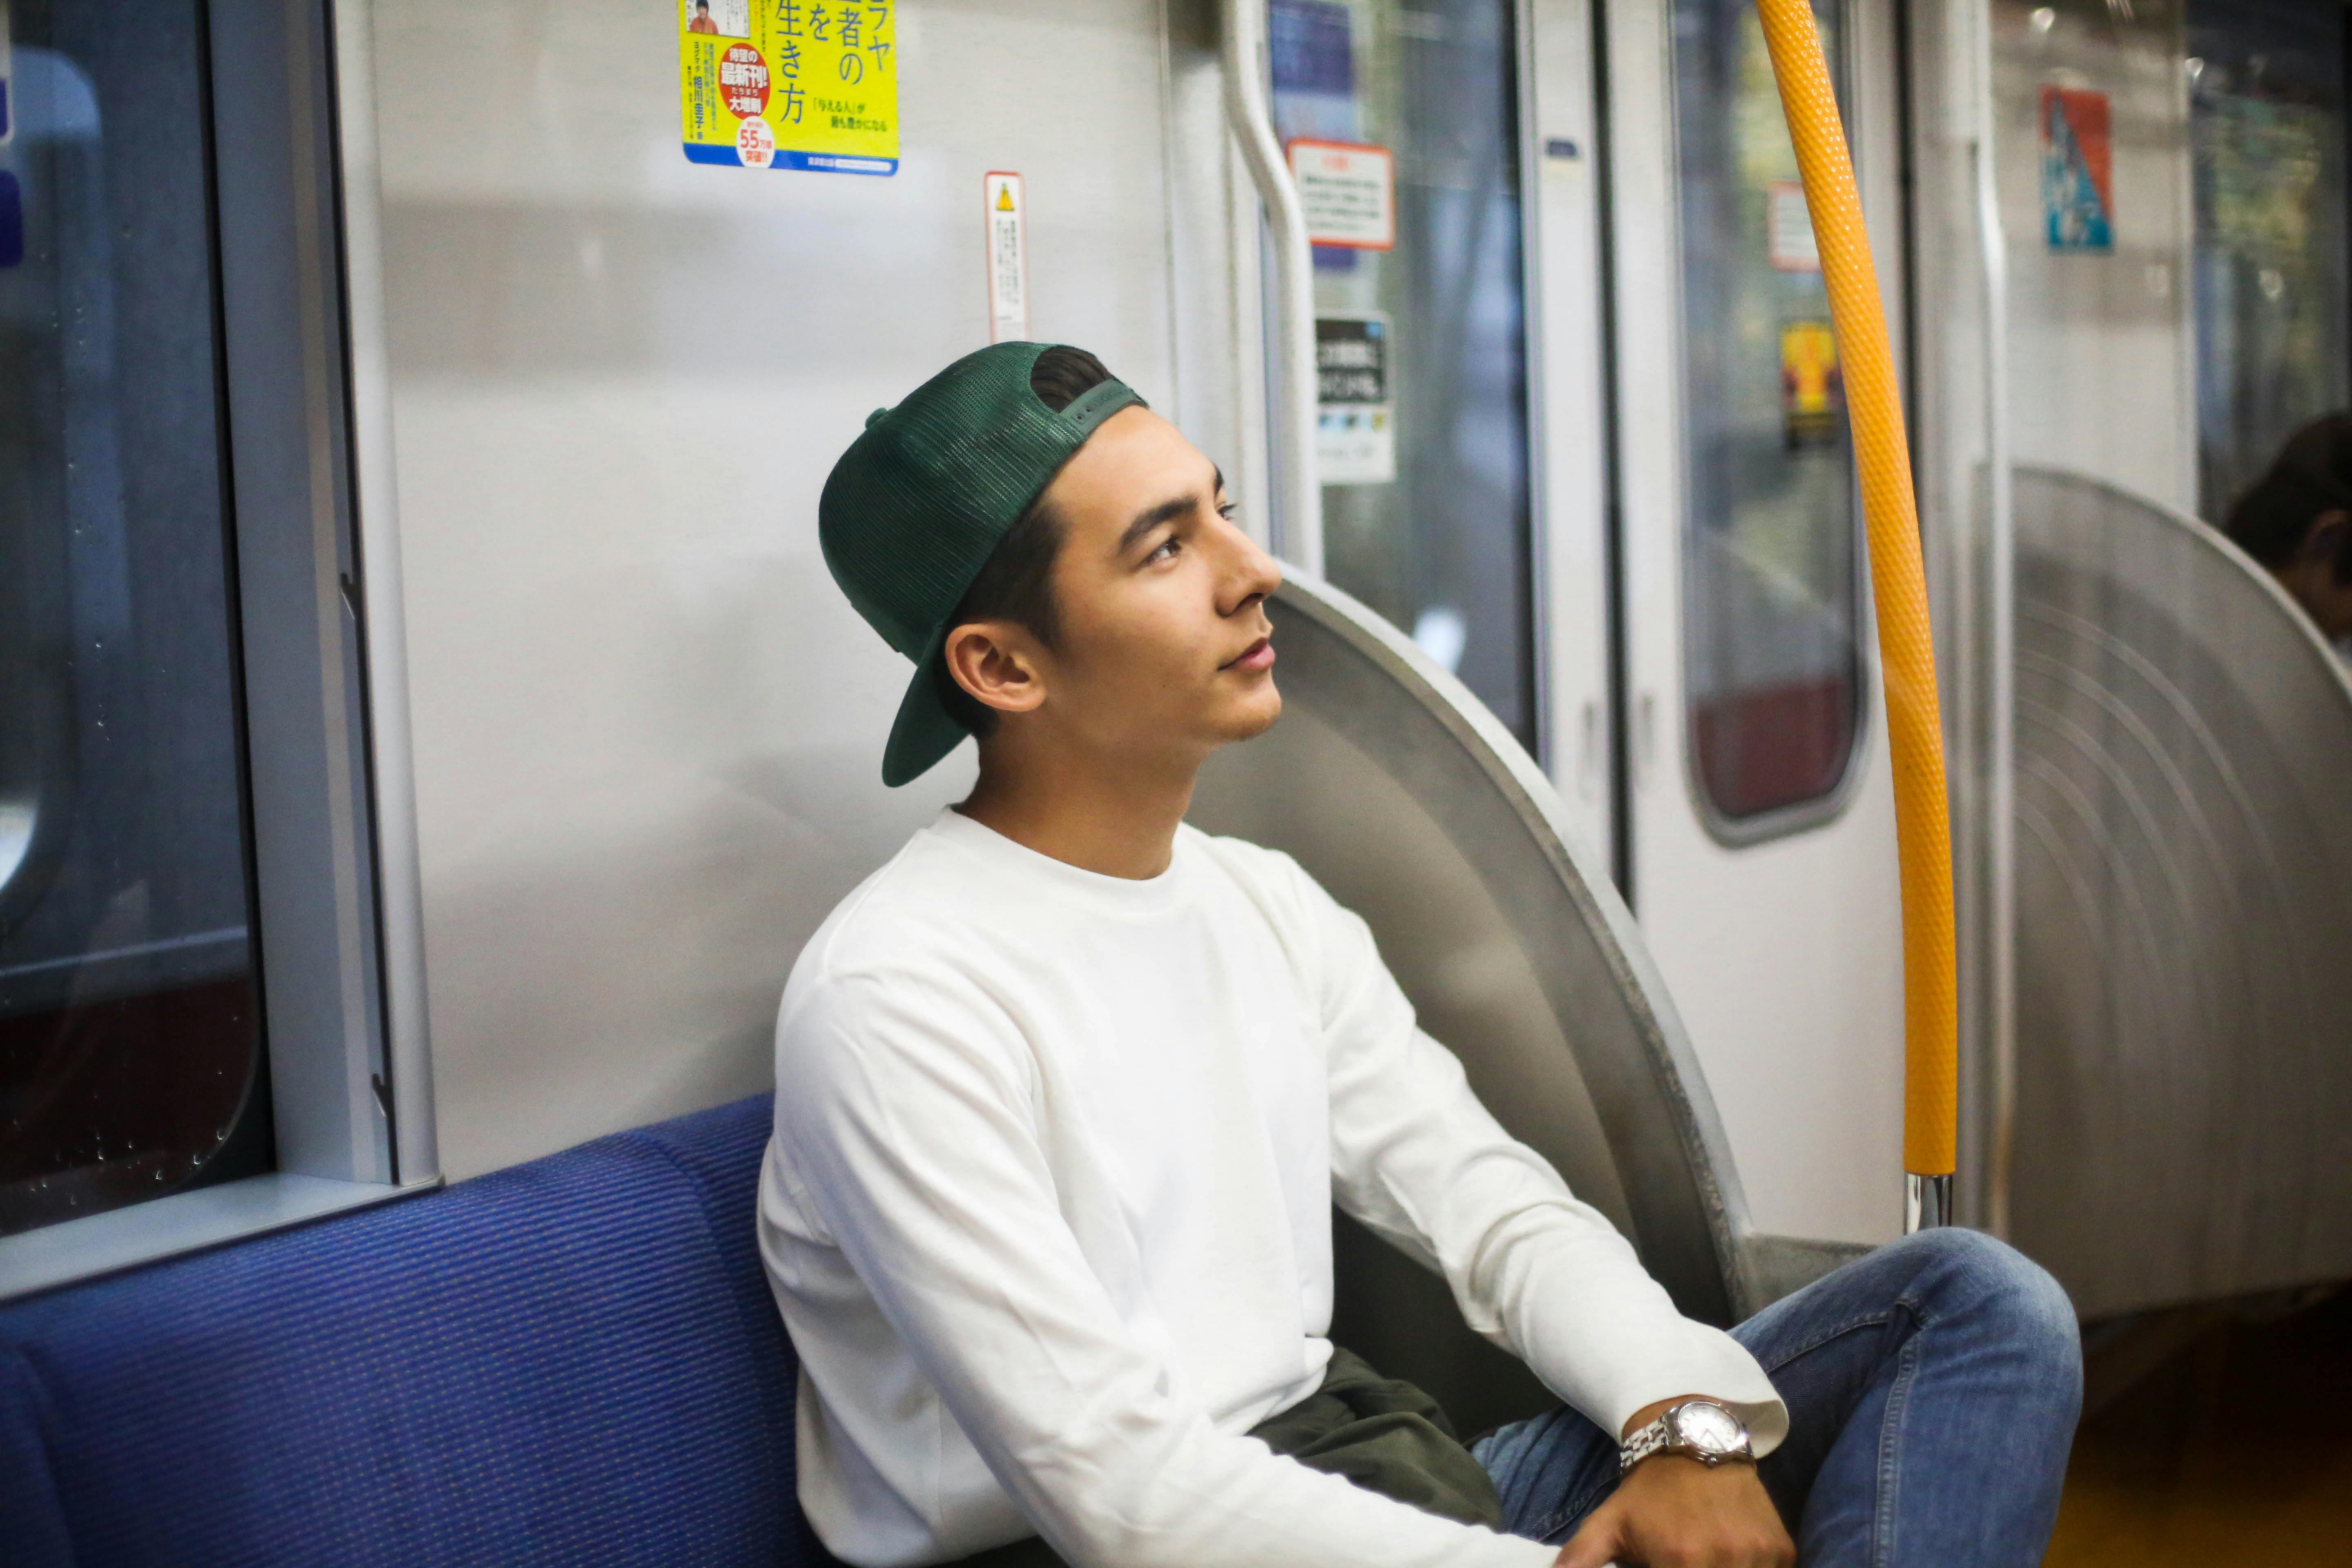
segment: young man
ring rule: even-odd
[[[2319,629],[2324,638],[2342,649],[2352,636],[2352,415],[2338,413],[2315,420],[2291,436],[2263,477],[2231,507],[2224,528],[2231,539],[2273,574]]]
[[[1366,929],[1285,857],[1183,826],[1196,770],[1217,747],[1263,732],[1281,710],[1265,603],[1279,573],[1235,525],[1214,466],[1084,353],[1013,342],[970,355],[869,423],[828,479],[820,516],[827,563],[856,608],[917,667],[885,752],[884,780],[902,784],[976,733],[980,783],[840,905],[795,964],[779,1015],[777,1120],[760,1192],[761,1252],[804,1369],[798,1414],[802,1504],[835,1555],[874,1568],[961,1561],[1104,1568],[1598,1568],[1605,1563],[1758,1568],[1769,1564],[2021,1565],[2041,1560],[2079,1399],[2078,1339],[2065,1297],[2032,1264],[1980,1236],[1939,1230],[1881,1250],[1727,1333],[1682,1318],[1618,1234],[1477,1104],[1454,1058],[1421,1032]],[[1463,1447],[1433,1402],[1329,1344],[1333,1201],[1444,1274],[1470,1323],[1524,1359],[1567,1404]]]

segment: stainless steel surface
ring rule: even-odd
[[[1954,1223],[1952,1205],[1953,1178],[1950,1173],[1927,1177],[1915,1173],[1906,1173],[1905,1235]]]
[[[1983,410],[1989,501],[1983,551],[1981,616],[1962,636],[1983,638],[1985,658],[1964,664],[1965,704],[1976,707],[1980,684],[1982,713],[1964,712],[1960,721],[1968,735],[1982,734],[1982,792],[1969,791],[1981,836],[1982,868],[1967,880],[1980,881],[1983,910],[1974,928],[1981,942],[1981,1021],[1976,1028],[1987,1058],[1990,1105],[1984,1188],[1987,1226],[1995,1236],[2008,1233],[2010,1199],[2007,1183],[2014,1138],[2016,1053],[2015,968],[2015,519],[2013,446],[2010,423],[2007,241],[2000,210],[1994,141],[1999,121],[1993,100],[1992,0],[1980,0],[1970,9],[1978,89],[1972,163],[1983,280]],[[1942,1224],[1952,1221],[1949,1188],[1943,1194]]]
[[[391,1114],[392,1178],[404,1186],[438,1181],[415,802],[415,766],[408,696],[408,656],[388,364],[388,321],[384,294],[372,0],[339,0],[333,38],[337,121],[341,147],[346,324],[359,555],[365,568],[361,584],[375,805],[376,882]]]
[[[328,15],[310,0],[216,0],[209,6],[228,439],[234,493],[245,720],[269,1062],[278,1170],[343,1181],[388,1182],[393,1173],[382,1020],[366,680],[367,628],[359,613],[364,578],[351,492],[342,275]]]
[[[1627,912],[1595,858],[1566,831],[1564,810],[1530,759],[1477,701],[1400,633],[1334,589],[1294,577],[1273,605],[1286,716],[1265,737],[1219,754],[1203,774],[1192,817],[1199,826],[1285,850],[1370,924],[1427,1029],[1462,1057],[1473,1086],[1507,1128],[1554,1162],[1574,1191],[1616,1220],[1686,1313],[1724,1323],[1750,1310],[1754,1296],[1738,1266],[1747,1213],[1720,1127],[1686,1039]],[[1464,1328],[1443,1284],[1349,1225],[1338,1245],[1342,1305],[1334,1334],[1385,1370],[1429,1387],[1465,1431],[1541,1406],[1541,1390]]]
[[[2018,1111],[2011,1189],[2011,1238],[2055,1272],[2087,1316],[2352,1275],[2352,688],[2330,650],[2273,580],[2201,524],[2095,481],[2027,466],[2018,470]]]
[[[1274,349],[1281,391],[1272,418],[1278,496],[1276,540],[1282,554],[1312,574],[1324,570],[1321,489],[1317,468],[1318,396],[1313,262],[1301,202],[1273,125],[1265,57],[1268,0],[1221,0],[1221,43],[1228,120],[1261,202],[1273,255]]]

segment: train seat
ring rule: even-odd
[[[603,1139],[409,1201],[0,1307],[0,1557],[14,1568],[92,1564],[736,1563],[832,1564],[798,1511],[793,1479],[795,1357],[764,1285],[750,1217],[770,1110],[762,1097]]]
[[[402,1204],[0,1308],[0,1534],[15,1563],[829,1563],[798,1510],[793,1478],[794,1356],[767,1293],[750,1223],[768,1108],[756,1100],[610,1137]],[[1842,1248],[1754,1236],[1703,1078],[1624,906],[1577,842],[1535,763],[1473,696],[1387,623],[1337,590],[1294,576],[1274,602],[1288,716],[1267,737],[1223,753],[1202,779],[1192,819],[1287,851],[1367,921],[1426,1025],[1458,1053],[1486,1103],[1622,1226],[1686,1313],[1725,1323],[1841,1260]],[[1552,1398],[1519,1364],[1466,1330],[1443,1283],[1349,1223],[1335,1237],[1336,1339],[1436,1394],[1465,1431],[1536,1411]]]

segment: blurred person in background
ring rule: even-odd
[[[2333,413],[2309,423],[2288,439],[2262,477],[2231,506],[2223,526],[2228,537],[2273,574],[2341,655],[2352,652],[2352,413]]]

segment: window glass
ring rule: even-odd
[[[1674,13],[1688,486],[1684,555],[1686,712],[1696,783],[1711,817],[1725,825],[1748,823],[1834,794],[1853,752],[1859,711],[1857,515],[1838,350],[1794,157],[1759,25],[1749,0],[1676,0]],[[1839,59],[1836,9],[1816,6],[1827,56]]]
[[[1464,681],[1532,749],[1536,739],[1516,47],[1511,0],[1273,0],[1270,15],[1275,118],[1307,186],[1318,176],[1298,160],[1322,155],[1332,161],[1308,206],[1327,218],[1310,230],[1349,242],[1316,246],[1326,564],[1332,580],[1404,629]],[[1381,221],[1381,186],[1393,178],[1389,222]]]
[[[2187,15],[2190,131],[2194,183],[2200,511],[2219,521],[2296,428],[2347,404],[2346,10],[2340,4],[2283,4],[2276,0],[2192,0]]]
[[[6,123],[0,127],[0,1234],[17,1232],[266,1167],[270,1157],[252,943],[228,580],[201,7],[192,0],[0,0]]]

